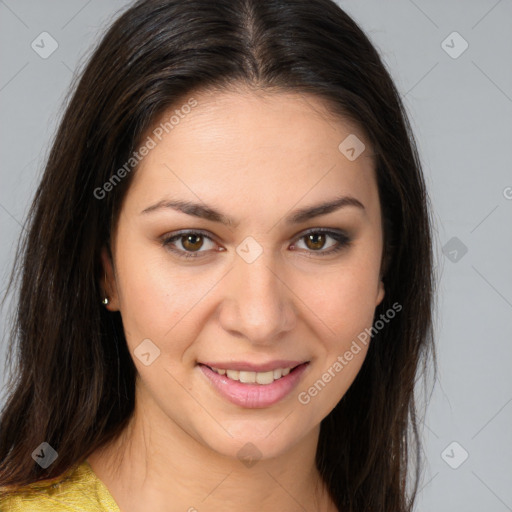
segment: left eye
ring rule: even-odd
[[[210,237],[200,232],[195,232],[189,231],[187,232],[183,232],[163,240],[163,245],[173,252],[177,253],[180,257],[199,257],[194,253],[201,252],[206,252],[198,250],[203,247],[204,239],[214,243]],[[178,249],[173,245],[175,241],[179,241],[183,249]]]
[[[332,254],[339,251],[350,244],[350,240],[348,236],[341,232],[332,231],[320,229],[314,229],[302,235],[297,239],[300,243],[303,239],[308,251],[322,256]],[[196,231],[185,231],[162,240],[162,245],[180,257],[189,258],[197,258],[202,256],[200,254],[208,251],[203,249],[205,239],[215,246],[215,242],[209,236],[204,233]],[[326,250],[324,246],[328,237],[335,241]],[[176,247],[175,242],[178,242],[182,248]],[[298,244],[294,243],[291,248],[295,249]]]

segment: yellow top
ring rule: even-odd
[[[50,480],[34,483],[14,491],[6,493],[0,489],[0,512],[120,512],[119,508],[104,484],[98,478],[87,461],[83,462],[63,475]]]

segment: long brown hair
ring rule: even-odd
[[[404,309],[374,335],[359,375],[332,412],[322,421],[316,463],[336,505],[345,512],[404,512],[412,510],[421,464],[415,385],[417,374],[435,366],[433,327],[434,284],[430,206],[416,145],[404,106],[390,76],[373,45],[353,20],[330,0],[140,0],[119,17],[104,36],[80,75],[58,130],[27,221],[27,233],[20,244],[10,284],[19,288],[11,338],[11,380],[0,420],[0,485],[17,487],[58,476],[119,435],[134,412],[135,368],[126,344],[120,314],[108,312],[101,305],[101,247],[107,246],[134,170],[99,199],[97,191],[114,176],[139,146],[142,136],[167,109],[202,89],[227,89],[241,83],[260,88],[313,94],[328,103],[334,115],[357,123],[373,146],[385,234],[383,278],[386,294],[374,313],[377,319],[398,302]],[[44,440],[57,450],[59,457],[44,470],[30,456]],[[412,491],[407,487],[412,473]],[[410,475],[411,455],[414,470]]]

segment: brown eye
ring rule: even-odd
[[[214,248],[216,244],[209,236],[200,232],[190,231],[185,231],[162,239],[162,244],[165,248],[181,257],[188,258],[196,258],[204,256],[208,249]],[[211,244],[208,248],[208,241]]]
[[[199,234],[188,234],[190,235],[185,235],[181,237],[181,243],[184,249],[188,251],[195,251],[201,248],[203,244],[203,236]]]
[[[325,243],[326,237],[325,233],[312,233],[305,236],[304,239],[308,248],[314,250],[318,250],[322,249]]]
[[[327,256],[335,253],[351,245],[351,238],[343,232],[340,232],[323,229],[314,229],[301,236],[293,246],[293,250],[300,248],[298,243],[303,243],[306,251],[317,256]],[[326,247],[329,238],[332,242]]]

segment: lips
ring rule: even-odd
[[[268,364],[256,365],[245,362],[229,363],[222,363],[216,362],[211,364],[222,364],[229,367],[219,372],[219,368],[213,369],[208,365],[199,363],[198,368],[209,383],[216,390],[218,394],[232,403],[244,408],[263,408],[268,407],[284,399],[296,388],[303,376],[309,369],[309,362],[302,363],[295,361],[274,361]],[[294,365],[290,371],[274,380],[273,371],[280,373],[281,365]],[[271,370],[255,372],[252,368],[262,368]],[[235,368],[251,368],[248,370],[239,370]],[[242,380],[235,380],[229,376],[236,377]],[[222,371],[227,372],[222,375]]]

